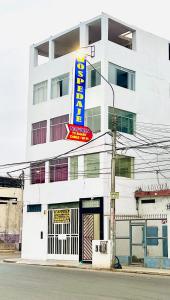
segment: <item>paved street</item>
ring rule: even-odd
[[[141,275],[116,274],[104,272],[87,271],[72,269],[50,267],[46,267],[23,265],[10,264],[0,263],[0,299],[3,300],[55,300],[76,300],[80,299],[83,300],[120,299],[139,300],[143,299],[154,300],[170,300],[170,278],[165,276],[165,277]]]

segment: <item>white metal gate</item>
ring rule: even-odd
[[[79,212],[78,208],[70,208],[70,222],[67,224],[59,224],[53,223],[53,216],[55,209],[50,209],[48,212],[48,257],[50,258],[67,260],[71,260],[78,259],[79,251]]]

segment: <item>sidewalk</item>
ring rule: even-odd
[[[10,263],[24,264],[33,265],[57,267],[74,268],[87,270],[92,271],[105,271],[119,273],[123,273],[142,274],[153,275],[170,276],[170,268],[169,270],[163,269],[159,269],[147,268],[136,266],[125,266],[124,265],[122,269],[115,269],[111,270],[103,269],[97,269],[92,267],[92,264],[80,263],[76,261],[66,261],[48,260],[42,261],[44,260],[28,260],[20,258],[14,257],[16,258],[7,258],[3,259],[3,262]]]

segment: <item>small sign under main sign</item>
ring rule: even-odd
[[[54,210],[53,215],[53,223],[57,223],[66,224],[70,223],[70,210],[68,209],[57,209],[59,210]]]
[[[90,141],[92,139],[93,135],[92,131],[87,127],[85,126],[76,125],[72,124],[66,124],[66,126],[68,133],[66,137],[66,139],[73,140],[77,141],[86,142]]]

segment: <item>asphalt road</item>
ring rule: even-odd
[[[87,271],[72,269],[49,267],[44,267],[24,265],[9,264],[1,263],[0,266],[0,300],[86,300],[124,299],[133,300],[153,300],[170,300],[170,277],[151,276],[141,275],[131,275],[119,273],[114,274],[105,272]]]

